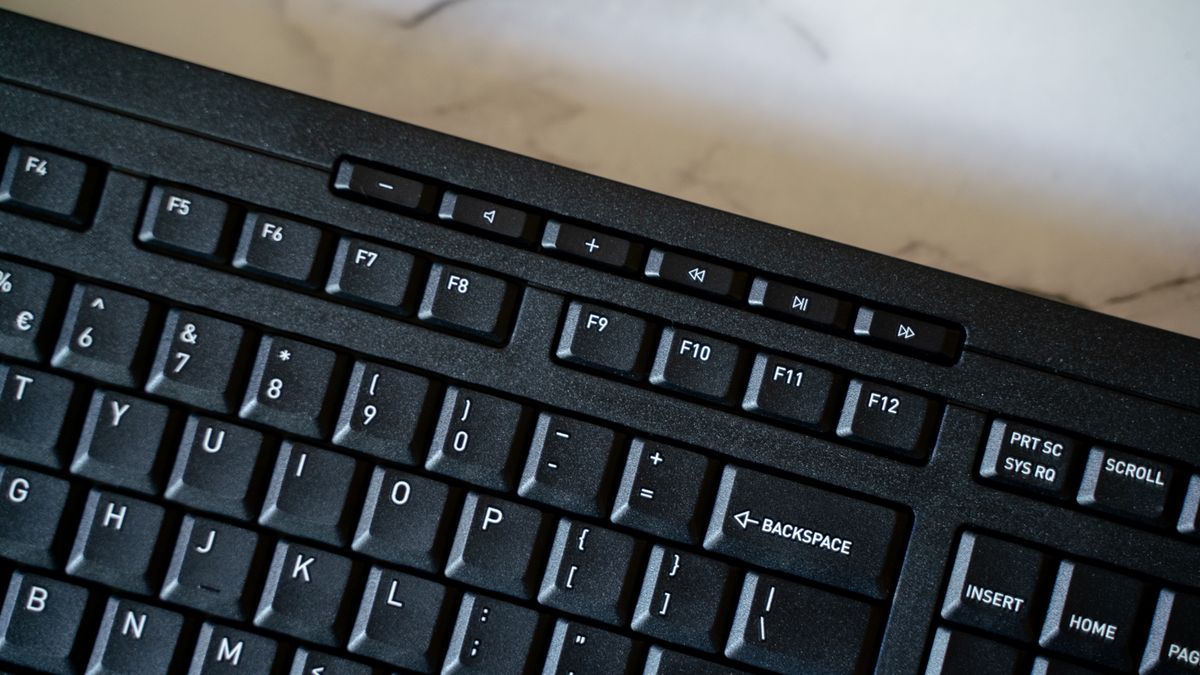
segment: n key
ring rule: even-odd
[[[343,625],[340,611],[352,570],[352,562],[343,556],[282,541],[277,545],[254,621],[256,625],[324,645],[335,646],[342,642]]]
[[[73,291],[52,361],[54,366],[112,383],[129,387],[137,386],[140,382],[136,359],[140,351],[144,329],[150,310],[150,303],[134,296],[86,284],[78,284]]]
[[[108,601],[88,666],[88,673],[164,673],[170,670],[183,627],[183,617],[177,613],[141,603],[114,597]]]
[[[157,505],[110,493],[92,490],[87,499],[80,528],[69,557],[66,570],[70,574],[140,594],[149,594],[153,591],[149,576],[165,509]]]
[[[146,387],[147,391],[199,407],[225,413],[232,412],[236,403],[235,381],[233,377],[246,330],[235,324],[188,311],[171,310],[168,314],[157,352]]]
[[[0,615],[0,661],[52,673],[70,674],[77,672],[75,648],[75,637],[86,609],[88,594],[86,590],[74,585],[18,571],[13,574]]]

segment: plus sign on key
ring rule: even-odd
[[[541,245],[545,249],[562,253],[572,257],[584,259],[608,267],[627,267],[635,250],[628,240],[582,226],[552,220],[547,224]]]

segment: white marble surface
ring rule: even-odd
[[[987,0],[965,2],[728,0],[0,0],[2,6],[200,63],[709,205],[1200,337],[1200,2],[1189,0],[1139,2]]]

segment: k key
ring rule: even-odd
[[[258,626],[282,632],[298,638],[329,646],[335,646],[342,642],[343,625],[340,609],[345,597],[352,570],[352,562],[343,556],[282,541],[276,547],[254,622]]]

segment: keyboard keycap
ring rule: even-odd
[[[68,499],[70,486],[65,480],[19,467],[0,465],[0,557],[45,568],[56,568],[55,538]]]
[[[1018,423],[998,419],[993,421],[986,445],[980,471],[982,477],[1054,498],[1067,498],[1074,471],[1077,443],[1068,436]]]
[[[1036,657],[1030,675],[1100,675],[1099,671],[1063,661],[1049,659],[1045,657]],[[971,671],[972,675],[976,671]]]
[[[287,218],[263,213],[251,212],[246,215],[241,235],[234,255],[233,264],[236,268],[277,280],[312,288],[318,284],[321,272],[319,263],[324,235],[319,228]]]
[[[934,402],[925,396],[859,379],[852,379],[849,385],[837,428],[837,436],[891,452],[910,459],[919,460],[925,457],[935,430],[936,412]]]
[[[460,673],[528,673],[534,657],[534,646],[541,618],[539,614],[533,610],[472,593],[465,593],[461,603],[442,670],[443,675],[452,675]]]
[[[473,229],[513,239],[529,240],[538,220],[528,212],[481,198],[448,190],[444,195],[439,208],[438,215],[441,220],[455,222]]]
[[[157,493],[161,462],[159,449],[167,429],[170,410],[163,404],[98,388],[94,393],[84,421],[79,442],[71,468],[72,472],[98,481],[148,494]]]
[[[868,604],[751,571],[745,578],[725,653],[729,658],[762,668],[782,672],[856,673],[862,671],[873,657],[873,644],[877,621],[876,610]]]
[[[1195,537],[1200,535],[1200,475],[1193,475],[1189,483],[1177,527],[1180,533]]]
[[[349,498],[357,481],[358,463],[350,457],[302,444],[285,441],[281,446],[258,523],[286,533],[309,538],[336,546],[346,544],[358,509],[357,501]]]
[[[613,268],[625,268],[634,264],[639,254],[638,246],[634,245],[627,239],[574,224],[551,220],[546,224],[541,243],[542,248],[602,266]]]
[[[240,413],[242,417],[294,433],[316,438],[324,438],[327,415],[327,393],[333,379],[337,357],[329,350],[291,339],[267,335],[262,338]]]
[[[716,504],[704,543],[706,549],[770,569],[786,572],[879,599],[887,598],[891,588],[896,556],[902,547],[903,527],[900,513],[889,508],[734,466],[727,466],[723,473]]]
[[[161,506],[116,494],[94,490],[89,493],[84,509],[79,530],[70,553],[66,569],[67,573],[128,591],[146,595],[151,594],[156,587],[151,578],[156,568],[154,564],[159,543],[159,534],[166,513]]]
[[[264,463],[262,457],[263,436],[259,432],[237,425],[193,415],[186,422],[173,468],[169,478],[165,494],[167,498],[200,510],[210,511],[243,520],[251,518],[255,513],[252,505],[251,488]]]
[[[359,655],[420,672],[433,672],[442,656],[439,629],[449,618],[446,588],[442,584],[388,569],[373,567],[370,572],[348,645],[350,651]]]
[[[108,289],[79,283],[71,295],[63,325],[52,361],[54,366],[107,382],[128,387],[136,387],[140,382],[137,360],[141,352],[143,332],[151,306],[146,300]]]
[[[551,639],[549,652],[541,675],[630,675],[634,644],[629,638],[597,628],[560,619],[556,623]]]
[[[0,435],[0,455],[27,461],[54,468],[62,467],[63,462],[60,450],[60,438],[74,391],[73,382],[59,376],[24,367],[0,363]]]
[[[1200,597],[1176,592],[1165,588],[1159,593],[1144,654],[1141,661],[1139,672],[1145,675],[1164,675],[1168,673],[1195,672],[1200,669]]]
[[[936,632],[925,675],[1023,675],[1026,671],[1025,667],[1026,658],[1016,649],[994,641],[967,633],[940,628]]]
[[[168,314],[146,387],[147,391],[195,406],[224,413],[234,412],[240,390],[234,388],[240,384],[240,378],[235,377],[240,356],[243,352],[246,331],[239,325],[189,311],[171,310]]]
[[[505,280],[478,272],[436,262],[432,267],[418,313],[421,320],[450,330],[498,344],[507,338],[512,309],[517,299],[517,289]]]
[[[855,320],[854,334],[890,346],[913,352],[922,356],[942,361],[953,361],[957,356],[961,335],[959,330],[942,326],[931,322],[880,309],[861,307]]]
[[[273,669],[278,647],[275,641],[256,634],[208,622],[202,625],[187,675],[242,675],[250,673],[271,673]]]
[[[724,563],[673,548],[655,546],[651,553],[632,621],[632,629],[662,640],[687,646],[703,651],[716,652],[721,649],[726,637],[721,631],[726,608],[738,591],[732,570]]]
[[[160,595],[163,600],[234,620],[247,619],[248,611],[245,589],[257,548],[258,536],[251,531],[208,518],[186,515],[183,520]]]
[[[748,302],[750,306],[771,312],[780,316],[838,329],[844,329],[848,324],[852,308],[851,303],[828,295],[760,276],[754,279],[750,292]]]
[[[452,386],[447,388],[425,465],[426,469],[485,487],[505,491],[512,489],[515,464],[518,459],[517,447],[523,436],[525,409],[518,403],[497,397]]]
[[[89,166],[84,162],[47,149],[14,144],[9,151],[3,174],[0,178],[0,205],[32,213],[75,228],[85,224],[92,199],[88,189]]]
[[[744,410],[819,431],[828,431],[832,425],[831,395],[838,378],[831,372],[825,369],[766,353],[759,353],[755,359],[742,405]]]
[[[156,185],[151,191],[138,237],[144,243],[171,251],[214,261],[220,258],[221,241],[231,210],[228,204],[221,199],[171,185]]]
[[[707,523],[700,509],[701,502],[707,499],[712,467],[708,459],[697,453],[643,439],[634,439],[631,444],[611,516],[613,522],[680,542],[691,543],[699,541]]]
[[[941,611],[945,619],[1023,641],[1033,641],[1039,630],[1040,600],[1037,596],[1047,569],[1046,557],[1038,551],[986,536],[965,532],[961,537]]]
[[[341,610],[352,571],[352,563],[348,558],[321,550],[282,541],[277,544],[254,620],[254,625],[327,646],[341,645],[345,629]]]
[[[366,665],[312,650],[302,647],[298,647],[293,658],[289,675],[349,675],[373,675],[373,669]]]
[[[409,283],[417,270],[418,262],[413,255],[401,250],[356,239],[343,237],[339,243],[326,289],[328,293],[352,302],[363,303],[389,312],[404,314],[411,312],[413,284]]]
[[[654,644],[649,650],[643,675],[735,675],[744,671],[733,669],[691,656],[670,650]]]
[[[350,160],[341,160],[338,165],[334,180],[334,190],[388,206],[421,212],[431,212],[436,199],[436,188],[428,183],[392,172],[382,170]]]
[[[633,315],[592,304],[572,300],[568,307],[567,314],[556,352],[558,358],[572,363],[629,379],[641,379],[646,369],[647,353],[644,347],[648,330],[646,321]]]
[[[44,320],[50,301],[55,278],[48,272],[31,268],[4,260],[0,260],[0,354],[37,361],[42,358],[49,331]]]
[[[12,575],[0,615],[0,660],[39,671],[67,675],[78,672],[78,660],[87,653],[78,654],[75,639],[86,609],[88,594],[82,587],[39,576],[18,571]]]
[[[441,569],[446,547],[444,523],[449,520],[452,490],[444,484],[430,479],[383,467],[376,467],[373,473],[363,509],[353,541],[353,549],[378,559],[432,572]]]
[[[108,600],[88,665],[88,673],[167,673],[174,659],[176,647],[181,637],[184,620],[181,615],[161,608],[121,598],[113,597]]]
[[[1126,453],[1105,448],[1093,448],[1090,452],[1077,499],[1081,505],[1121,516],[1149,521],[1157,521],[1163,518],[1172,484],[1173,472],[1170,466]]]
[[[1045,648],[1118,669],[1130,669],[1135,664],[1133,650],[1136,646],[1137,620],[1144,593],[1144,586],[1140,581],[1098,568],[1064,560],[1059,567],[1039,642]]]
[[[429,401],[432,387],[430,381],[422,376],[360,360],[354,366],[333,439],[336,444],[393,462],[413,464],[417,456],[416,439],[424,437],[424,412]]]
[[[645,277],[719,297],[734,297],[741,289],[741,277],[732,268],[680,253],[653,248],[649,254],[645,270]]]
[[[605,479],[608,474],[617,434],[610,429],[557,414],[540,413],[518,491],[521,496],[574,512],[600,517],[604,506],[603,501]]]
[[[451,579],[524,599],[533,599],[539,580],[542,543],[547,535],[546,519],[541,512],[533,508],[492,497],[470,493],[466,498],[445,572]]]
[[[594,527],[564,518],[560,519],[538,596],[539,602],[555,609],[615,625],[624,625],[637,592],[641,574],[635,567],[642,557],[640,544],[627,535],[603,528]]]
[[[673,327],[667,327],[663,330],[650,375],[650,382],[657,386],[720,403],[730,402],[733,393],[733,386],[741,358],[741,349],[735,344]]]

